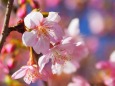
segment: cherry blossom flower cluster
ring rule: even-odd
[[[12,75],[13,80],[14,79],[18,79],[24,77],[24,81],[28,84],[33,83],[37,80],[39,79],[46,80],[52,77],[53,74],[60,74],[61,72],[70,73],[75,72],[80,65],[79,66],[79,62],[88,54],[88,51],[83,41],[78,37],[75,38],[64,33],[64,31],[59,24],[59,22],[61,19],[57,12],[49,12],[48,16],[47,17],[43,17],[43,13],[37,11],[33,11],[27,15],[24,19],[24,22],[26,29],[22,36],[22,41],[25,46],[30,47],[30,57],[27,65],[23,66],[17,71]],[[42,54],[42,57],[41,55],[36,63],[35,59],[36,58],[33,54],[33,51],[35,51],[38,55]],[[85,85],[88,86],[90,85]],[[70,69],[71,67],[71,71]]]

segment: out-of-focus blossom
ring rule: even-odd
[[[80,76],[75,76],[77,77],[73,77],[72,80],[73,82],[70,83],[66,86],[90,86],[90,85],[85,79]]]
[[[16,13],[12,13],[10,17],[9,27],[14,26],[16,25],[19,20],[19,18],[14,14]],[[13,35],[18,35],[16,33]],[[9,37],[10,38],[12,35]]]
[[[63,65],[63,67],[61,64],[57,64],[57,63],[54,65],[52,65],[52,72],[55,74],[61,75],[63,73],[67,74],[71,74],[75,72],[76,72],[79,67],[80,66],[78,62],[74,63],[76,62],[73,63],[69,61],[66,61]],[[71,69],[71,70],[70,71],[70,69]]]
[[[37,8],[38,9],[40,7],[38,1],[36,0],[29,0],[30,4],[33,9]]]
[[[2,49],[1,53],[11,53],[15,48],[15,46],[13,44],[9,43],[10,44],[6,44]]]
[[[97,37],[91,36],[93,37],[87,37],[86,43],[89,50],[89,51],[93,53],[97,52],[97,51],[99,47],[99,39]],[[92,46],[92,44],[93,44],[93,45]]]
[[[42,71],[43,67],[44,69],[45,64],[49,62],[50,58],[52,62],[52,71],[54,74],[57,73],[57,70],[61,69],[57,67],[64,66],[64,62],[66,64],[67,61],[72,61],[72,63],[74,63],[78,62],[84,57],[88,54],[87,48],[84,46],[83,42],[76,42],[70,37],[66,38],[61,42],[62,43],[55,46],[51,49],[48,51],[50,52],[40,57],[38,63],[40,67],[40,71]],[[77,66],[78,68],[78,63]]]
[[[24,4],[22,5],[21,6],[18,10],[17,12],[17,16],[20,18],[24,18],[26,15],[26,5]]]
[[[110,59],[110,61],[101,61],[96,64],[96,68],[101,70],[100,74],[102,78],[103,82],[104,80],[105,85],[110,86],[115,86],[115,62],[114,57],[115,59],[114,55],[115,57],[115,51],[111,54]]]
[[[4,81],[5,77],[9,72],[8,67],[7,69],[7,65],[6,67],[0,59],[0,70],[1,68],[0,73],[0,81]]]
[[[19,5],[20,4],[23,4],[27,1],[25,0],[18,0]]]
[[[22,40],[25,45],[28,46],[32,46],[36,53],[45,53],[49,50],[50,46],[50,43],[54,43],[58,42],[62,39],[63,33],[62,29],[58,24],[58,23],[60,19],[60,15],[59,17],[58,13],[54,12],[49,12],[49,13],[48,17],[44,18],[43,19],[43,15],[39,12],[31,12],[31,13],[27,15],[24,19],[25,26],[28,27],[26,28],[33,31],[27,32],[29,31],[24,32],[23,37],[22,35]]]
[[[15,0],[15,5],[16,5],[16,8],[18,6],[18,9],[17,9],[17,15],[19,18],[24,18],[26,16],[26,13],[29,12],[27,10],[28,9],[28,5],[30,5],[30,6],[32,9],[39,9],[40,5],[39,5],[39,1],[38,0]],[[18,5],[19,5],[19,6]]]
[[[79,19],[77,18],[73,18],[75,19],[72,19],[68,27],[68,34],[71,36],[75,37],[80,33],[79,24]]]
[[[67,74],[63,73],[59,75],[56,74],[55,73],[51,79],[50,78],[48,82],[49,86],[67,86],[71,79],[72,75],[73,74]]]
[[[9,43],[5,45],[4,45],[1,52],[3,54],[0,55],[1,59],[4,63],[4,64],[8,66],[9,69],[14,67],[14,60],[13,56],[14,58],[13,53],[15,49],[15,45],[10,43]]]
[[[89,23],[90,29],[93,34],[101,34],[104,30],[105,26],[104,28],[104,19],[102,15],[100,13],[96,12],[93,12],[89,13],[89,14],[88,18],[89,16],[88,20],[89,18]]]
[[[46,77],[42,76],[44,75],[39,74],[38,70],[39,70],[37,65],[33,65],[29,66],[22,66],[19,70],[15,72],[12,76],[13,79],[18,79],[24,77],[24,81],[28,84],[33,83],[37,80],[39,79],[43,79],[46,80]]]
[[[0,56],[2,61],[3,61],[5,65],[8,65],[6,66],[10,69],[14,68],[14,64],[15,60],[14,61],[13,54],[11,53],[4,53],[6,54],[1,54]]]
[[[1,85],[0,83],[1,86],[29,86],[16,80],[13,80],[10,75],[7,75],[5,78],[5,85]]]
[[[114,64],[115,60],[115,51],[113,51],[110,56],[110,62],[113,62]]]

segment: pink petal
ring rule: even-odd
[[[80,76],[76,76],[78,77],[75,77],[72,79],[74,83],[76,83],[77,86],[90,86],[90,85],[85,79]]]
[[[37,26],[39,26],[43,19],[43,15],[39,12],[32,12],[28,14],[24,19],[25,26],[30,29],[32,29],[36,27]]]
[[[39,72],[45,76],[45,78],[48,78],[46,79],[44,79],[42,80],[47,80],[49,77],[50,78],[53,76],[51,66],[52,64],[50,60],[48,63],[46,63],[44,67],[44,68]]]
[[[96,66],[97,69],[103,69],[101,70],[105,69],[109,69],[111,65],[109,62],[103,61],[101,61],[97,63]]]
[[[46,37],[42,36],[40,37],[39,37],[38,41],[34,47],[33,45],[33,48],[37,54],[44,53],[45,54],[49,49],[50,45],[49,41]]]
[[[61,19],[57,12],[49,12],[49,14],[47,18],[48,21],[59,22]]]
[[[63,29],[56,23],[55,23],[53,28],[56,35],[58,39],[58,40],[62,40],[62,38],[64,34]]]
[[[79,24],[79,19],[78,18],[74,18],[74,20],[73,18],[68,27],[67,33],[71,36],[75,37],[80,33]]]
[[[62,65],[61,65],[57,63],[54,64],[56,65],[52,65],[51,70],[52,68],[52,73],[55,74],[61,74],[62,70]]]
[[[56,43],[58,41],[56,40],[55,39],[55,33],[53,31],[49,31],[49,34],[48,35],[51,42]]]
[[[26,77],[24,77],[24,81],[28,84],[29,84],[33,81],[30,80]]]
[[[64,33],[61,27],[56,23],[52,23],[51,22],[52,26],[50,29],[52,30],[49,31],[49,35],[53,37],[57,42],[61,40],[62,40],[62,38],[64,34]],[[52,41],[52,40],[51,39],[51,41]]]
[[[76,76],[78,77],[73,77],[72,80],[73,82],[70,83],[66,86],[90,86],[90,84],[84,79],[80,76]]]
[[[71,74],[75,72],[76,72],[76,71],[79,66],[79,64],[75,65],[71,62],[67,61],[64,65],[63,71],[65,72],[63,73]],[[71,69],[71,70],[70,71],[70,69]]]
[[[13,79],[17,79],[21,78],[25,75],[28,68],[26,67],[22,67],[12,75],[12,76]]]
[[[39,58],[38,62],[39,68],[40,66],[39,72],[41,73],[45,65],[49,62],[50,56],[51,55],[46,54],[48,55],[44,55]]]
[[[73,39],[72,37],[68,37],[62,40],[62,44],[66,44],[70,43]]]
[[[37,35],[35,31],[27,32],[28,31],[24,32],[23,36],[22,34],[22,39],[23,43],[27,46],[32,46],[36,44],[37,40]]]
[[[75,58],[76,56],[82,59],[83,58],[87,56],[89,52],[88,51],[87,47],[85,46],[83,42],[78,42],[76,46],[75,47],[73,54],[74,55],[76,55]],[[76,52],[75,53],[75,51],[76,51]]]

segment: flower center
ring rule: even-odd
[[[25,78],[30,81],[34,82],[38,79],[39,75],[38,76],[38,71],[34,70],[28,70],[26,75]]]
[[[48,31],[47,33],[47,27],[41,26],[40,25],[37,29],[38,35],[47,35]]]
[[[57,50],[53,51],[53,58],[52,58],[54,62],[55,65],[55,62],[58,62],[62,64],[66,62],[64,61],[68,61],[69,59],[69,58],[66,52],[63,52]]]

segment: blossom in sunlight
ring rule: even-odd
[[[27,46],[29,46],[33,47],[33,48],[37,54],[41,53],[45,53],[49,50],[50,46],[50,43],[54,43],[52,44],[59,42],[62,38],[63,34],[63,30],[62,29],[58,24],[58,23],[60,19],[60,17],[57,12],[49,12],[49,13],[48,17],[44,18],[43,19],[43,15],[39,12],[31,12],[31,13],[27,15],[24,19],[25,27],[26,25],[27,29],[31,30],[30,32],[28,31],[24,32],[23,37],[22,35],[22,39],[23,43]]]
[[[75,19],[72,19],[68,27],[68,34],[71,36],[75,37],[80,33],[79,24],[79,19],[77,18],[73,18]]]
[[[61,44],[59,44],[50,49],[48,53],[40,57],[38,63],[40,67],[40,71],[42,71],[43,67],[44,69],[45,64],[49,62],[51,58],[52,66],[51,66],[53,74],[56,74],[60,68],[58,67],[63,66],[63,68],[65,63],[69,61],[73,63],[73,65],[75,65],[74,63],[78,62],[84,57],[88,54],[87,48],[85,46],[83,42],[74,42],[74,41],[71,37],[67,37],[69,38],[64,38],[66,39],[62,40]],[[78,63],[77,65],[76,69],[78,67]],[[74,66],[73,68],[75,68]]]
[[[72,80],[73,82],[70,83],[66,86],[90,86],[90,84],[84,79],[80,76],[75,76],[77,77],[73,77]]]
[[[22,66],[19,70],[15,72],[12,76],[13,79],[18,79],[24,77],[24,81],[28,84],[33,83],[37,80],[40,79],[46,80],[46,76],[45,78],[44,75],[39,74],[38,70],[40,69],[36,66],[38,65],[32,65],[30,66]]]
[[[70,74],[74,73],[75,72],[76,72],[79,67],[80,66],[78,62],[74,63],[76,62],[73,63],[69,61],[66,61],[63,65],[62,67],[62,65],[57,63],[54,65],[52,65],[52,72],[55,74],[61,75],[61,73]],[[70,69],[71,69],[71,70],[70,71]]]
[[[102,78],[102,80],[103,80],[105,85],[110,86],[115,86],[115,62],[114,57],[115,59],[114,55],[115,57],[115,51],[111,54],[110,59],[109,61],[101,61],[96,64],[96,68],[101,70],[100,74]]]

